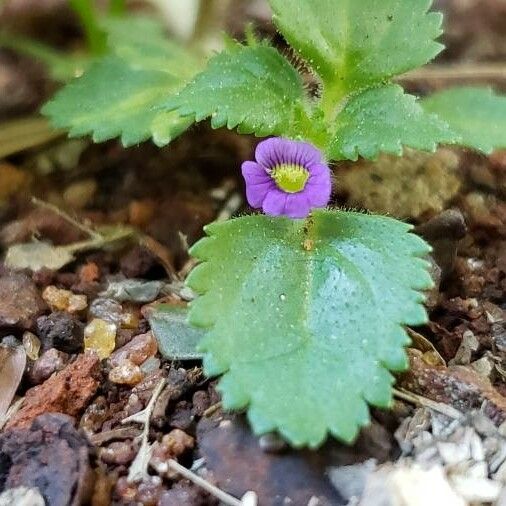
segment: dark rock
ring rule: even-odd
[[[204,413],[211,405],[209,395],[206,391],[200,390],[193,394],[192,401],[192,415],[202,417]]]
[[[128,278],[144,278],[152,268],[158,264],[157,258],[148,250],[140,246],[136,246],[128,251],[120,260],[120,268],[122,273]]]
[[[183,396],[195,389],[197,384],[202,380],[202,373],[200,369],[187,370],[182,368],[176,368],[172,367],[169,371],[167,379],[167,384],[156,402],[153,412],[151,422],[156,427],[163,427],[167,421],[167,413],[174,404]],[[176,425],[172,426],[184,430],[186,427],[185,423],[178,423],[183,421],[180,417],[179,421],[176,416]],[[191,409],[183,411],[185,420],[192,417]]]
[[[179,429],[183,431],[187,431],[191,426],[193,422],[193,418],[191,410],[191,404],[187,401],[181,401],[176,404],[173,412],[169,418],[169,422],[170,426]]]
[[[0,276],[0,328],[5,328],[16,327],[27,330],[33,328],[36,319],[46,308],[45,304],[34,283],[29,277],[22,273],[7,272]]]
[[[415,232],[420,235],[432,245],[433,251],[432,256],[441,270],[440,277],[444,280],[453,272],[457,255],[459,241],[464,238],[467,232],[467,228],[463,214],[458,210],[450,209],[441,213],[425,223],[415,228]]]
[[[338,447],[333,442],[317,452],[291,450],[282,455],[269,454],[262,451],[257,439],[240,417],[233,420],[224,420],[219,423],[203,418],[198,427],[199,448],[206,461],[206,466],[216,481],[217,486],[235,497],[241,497],[250,489],[258,494],[258,502],[263,506],[277,506],[285,504],[307,505],[312,497],[318,498],[320,506],[337,506],[346,504],[331,485],[325,474],[326,468],[335,462],[333,452]],[[168,501],[167,505],[174,504]]]
[[[269,433],[262,435],[259,439],[259,445],[262,450],[267,453],[279,453],[287,448],[287,443],[276,433]]]
[[[84,324],[71,314],[66,312],[55,312],[47,316],[42,316],[37,319],[37,329],[39,338],[41,339],[44,350],[55,348],[67,353],[74,353],[83,350],[84,334]]]
[[[88,453],[89,449],[86,439],[74,429],[72,418],[61,414],[45,414],[35,419],[29,428],[9,430],[0,435],[0,491],[21,486],[37,488],[45,500],[47,506],[77,506],[86,502],[91,493],[92,475],[89,464]]]

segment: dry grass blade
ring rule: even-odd
[[[461,419],[464,415],[453,407],[442,403],[436,402],[432,400],[405,390],[393,389],[394,396],[399,399],[408,402],[417,406],[425,407],[454,419]]]
[[[26,117],[5,122],[0,127],[0,158],[4,158],[11,155],[27,149],[45,144],[62,136],[63,132],[52,127],[47,119],[40,117]]]

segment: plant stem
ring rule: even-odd
[[[74,226],[93,239],[98,240],[103,239],[102,235],[73,218],[68,214],[63,211],[56,206],[48,202],[43,201],[33,196],[31,200],[34,205],[35,205],[43,209],[46,209],[52,212]]]
[[[324,119],[326,124],[332,124],[338,114],[342,109],[346,103],[346,94],[338,85],[330,88],[323,88],[321,98],[319,102],[319,106],[324,114]]]
[[[78,16],[83,27],[89,48],[92,53],[96,55],[102,54],[106,48],[106,36],[99,26],[97,12],[93,0],[69,0],[71,6]]]
[[[109,7],[109,14],[116,16],[121,16],[119,15],[125,14],[124,13],[126,9],[126,0],[110,0]]]
[[[194,42],[198,45],[207,49],[220,50],[223,43],[223,38],[222,33],[225,29],[226,14],[233,0],[206,0],[200,2],[200,6],[195,28],[194,38]]]

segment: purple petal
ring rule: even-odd
[[[326,164],[319,162],[317,163],[311,163],[306,165],[305,168],[309,171],[311,176],[319,176],[331,173],[329,168]]]
[[[264,199],[269,191],[276,188],[275,182],[272,179],[258,163],[247,161],[242,164],[242,173],[246,183],[246,194],[249,205],[254,208],[260,208]]]
[[[268,193],[263,202],[262,208],[265,214],[273,216],[280,216],[284,214],[285,206],[287,198],[287,194],[276,188]]]
[[[322,158],[321,153],[319,150],[310,144],[302,142],[289,141],[292,146],[288,151],[289,155],[289,163],[295,163],[308,169],[310,165],[321,163]]]
[[[255,158],[259,164],[263,166],[266,169],[271,169],[283,161],[282,157],[284,144],[283,139],[279,138],[269,138],[259,143],[256,148],[255,153]]]
[[[309,184],[306,185],[307,194],[309,198],[312,207],[325,207],[329,202],[332,188],[330,183],[315,183],[311,185]]]
[[[317,164],[321,162],[321,154],[318,149],[307,143],[275,137],[276,138],[270,138],[259,143],[255,152],[255,157],[258,163],[267,169],[271,169],[277,165],[283,163],[291,163],[306,167],[313,164]]]
[[[308,195],[312,207],[325,207],[329,202],[332,190],[332,184],[330,171],[327,167],[322,173],[318,175],[312,174],[308,180],[304,189],[303,193]]]
[[[303,192],[299,192],[301,193],[291,194],[287,196],[284,214],[289,217],[295,219],[301,219],[307,217],[311,209],[311,205],[308,196]]]

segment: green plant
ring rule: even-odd
[[[385,407],[391,402],[392,371],[406,369],[405,345],[410,341],[403,327],[426,322],[422,291],[432,287],[426,259],[430,247],[410,232],[410,226],[389,218],[334,210],[314,210],[328,202],[328,161],[375,157],[380,151],[401,155],[404,146],[431,151],[439,144],[462,144],[488,153],[495,147],[506,147],[506,100],[485,89],[454,88],[420,101],[393,82],[396,76],[430,62],[444,47],[435,40],[441,35],[442,15],[429,11],[431,0],[270,0],[276,25],[294,51],[297,65],[269,44],[250,35],[246,45],[230,42],[225,50],[209,59],[205,68],[168,44],[156,29],[138,39],[110,43],[116,53],[92,67],[82,78],[64,88],[43,110],[57,126],[68,128],[71,135],[93,134],[95,141],[120,136],[126,146],[152,137],[159,146],[170,141],[196,121],[210,119],[214,128],[225,127],[260,136],[278,136],[315,145],[283,140],[257,150],[257,161],[243,164],[250,203],[272,216],[253,215],[206,227],[207,236],[193,247],[191,253],[202,261],[188,278],[188,284],[201,295],[191,306],[190,322],[209,330],[201,345],[207,375],[223,375],[220,385],[225,408],[240,409],[248,407],[248,416],[256,433],[278,430],[295,446],[319,446],[328,432],[345,441],[352,441],[360,428],[369,422],[368,404]],[[314,97],[303,83],[300,68],[314,75],[320,90]]]

